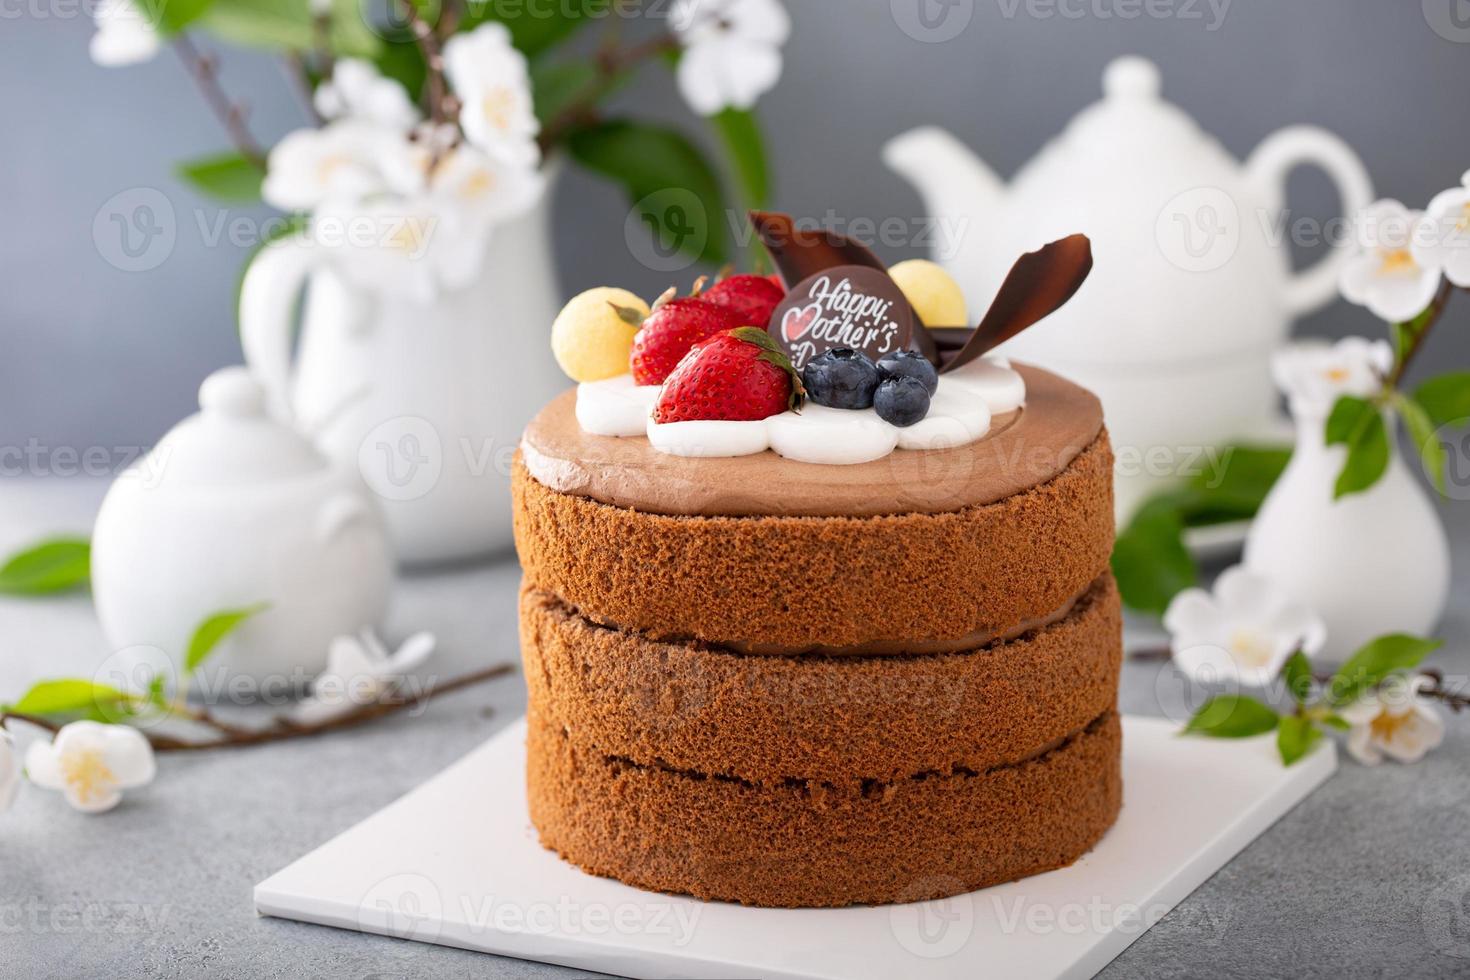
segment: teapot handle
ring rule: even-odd
[[[295,235],[272,242],[260,251],[250,263],[242,283],[239,307],[240,334],[245,361],[264,389],[272,412],[280,420],[290,422],[292,418],[289,389],[295,309],[306,280],[316,265],[315,249],[309,246],[304,236]]]
[[[1265,139],[1251,154],[1246,163],[1247,176],[1265,193],[1274,211],[1284,206],[1286,177],[1299,165],[1314,165],[1322,169],[1334,183],[1341,198],[1343,214],[1351,220],[1372,203],[1373,195],[1371,180],[1362,162],[1348,145],[1332,133],[1315,126],[1292,126],[1280,130]],[[1286,291],[1286,304],[1291,315],[1300,316],[1321,308],[1336,296],[1339,271],[1352,254],[1348,248],[1333,248],[1331,253],[1314,264],[1293,274]]]

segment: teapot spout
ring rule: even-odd
[[[890,140],[883,149],[883,160],[890,169],[907,179],[918,190],[931,217],[943,221],[981,219],[998,204],[1003,185],[994,171],[953,135],[939,127],[925,126],[908,131]]]

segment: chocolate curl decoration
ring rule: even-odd
[[[834,231],[799,229],[790,214],[751,210],[748,215],[749,221],[772,259],[787,291],[815,274],[840,266],[851,265],[868,267],[888,275],[887,266],[866,246]],[[940,354],[934,340],[922,326],[922,322],[915,311],[913,317],[916,328],[912,333],[911,343],[937,367],[940,363]]]
[[[1089,239],[1085,235],[1075,234],[1049,244],[1034,252],[1026,253],[1014,264],[980,323],[955,354],[944,350],[941,374],[969,363],[1038,322],[1064,305],[1077,291],[1090,273],[1093,263]],[[941,332],[941,349],[956,340],[954,331]]]

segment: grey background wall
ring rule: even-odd
[[[1470,168],[1470,2],[1458,0],[952,0],[970,24],[946,44],[919,43],[899,29],[893,10],[908,0],[786,0],[796,22],[781,86],[759,109],[771,137],[780,205],[801,213],[913,218],[923,214],[916,193],[879,163],[879,148],[889,136],[925,121],[948,126],[1007,177],[1098,92],[1101,69],[1117,54],[1143,53],[1161,64],[1167,97],[1187,108],[1238,157],[1279,125],[1313,121],[1339,133],[1363,155],[1380,194],[1420,206]],[[0,216],[0,446],[124,447],[150,443],[191,408],[199,380],[214,367],[239,361],[232,304],[245,250],[214,237],[223,220],[265,217],[268,211],[223,209],[201,199],[170,177],[173,162],[224,148],[223,136],[170,52],[141,67],[106,70],[91,65],[85,49],[93,27],[78,3],[0,2]],[[668,280],[640,266],[622,243],[626,204],[615,189],[574,172],[557,187],[556,222],[561,277],[567,293],[597,284],[625,284],[655,294]],[[93,242],[93,220],[110,197],[137,188],[156,188],[177,214],[177,240],[166,262],[147,272],[129,274],[110,265]],[[285,75],[266,57],[230,52],[224,66],[227,87],[251,101],[255,131],[271,141],[303,120]],[[656,72],[618,97],[647,115],[688,121],[669,79]],[[1470,309],[1459,305],[1424,357],[1431,365],[1470,360]],[[1298,332],[1328,335],[1381,331],[1369,313],[1339,304],[1303,323]],[[1293,179],[1290,202],[1295,213],[1327,218],[1337,205],[1324,177],[1305,174]]]

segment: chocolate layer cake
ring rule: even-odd
[[[543,843],[579,867],[641,887],[762,906],[833,906],[932,899],[1064,866],[1090,849],[1114,821],[1121,802],[1120,730],[1115,708],[1121,645],[1119,601],[1107,567],[1113,536],[1112,459],[1099,404],[1089,393],[1043,370],[1018,366],[1027,391],[1024,409],[995,416],[986,437],[954,449],[903,450],[859,465],[815,466],[765,452],[736,458],[686,458],[653,451],[647,440],[590,435],[577,424],[573,393],[555,401],[528,427],[514,471],[516,538],[525,574],[521,603],[522,646],[530,697],[528,781],[531,816]]]

